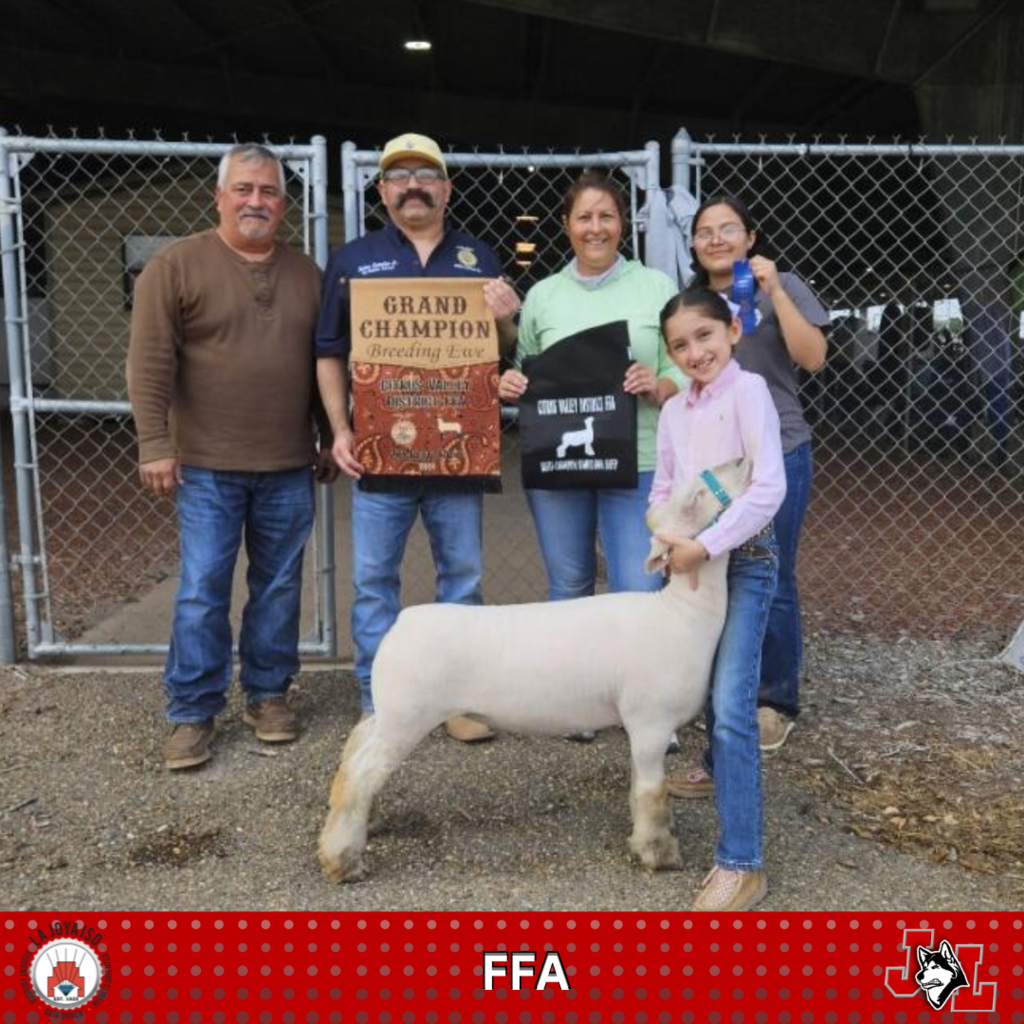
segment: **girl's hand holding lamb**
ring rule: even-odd
[[[700,541],[692,538],[658,535],[657,540],[667,545],[668,549],[663,556],[667,568],[673,573],[679,574],[688,573],[690,577],[690,583],[691,589],[696,590],[698,586],[698,570],[701,564],[709,559],[709,555],[706,549]]]

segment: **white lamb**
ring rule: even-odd
[[[727,555],[702,567],[697,590],[685,575],[677,575],[658,593],[615,593],[561,602],[501,606],[425,605],[405,609],[380,646],[373,668],[372,684],[375,712],[352,731],[331,789],[330,811],[319,840],[319,860],[333,881],[355,881],[364,875],[362,859],[373,800],[396,767],[432,729],[453,715],[476,712],[498,727],[524,734],[563,735],[621,724],[629,736],[632,765],[630,800],[633,829],[628,846],[649,870],[679,866],[679,845],[670,830],[670,813],[664,779],[664,753],[674,730],[697,715],[705,704],[712,662],[727,608]],[[675,494],[671,502],[650,511],[647,521],[652,531],[694,535],[716,518],[723,505],[699,478]],[[743,460],[713,470],[729,496],[741,494],[749,480],[750,464]],[[666,549],[652,537],[648,571],[662,569]]]

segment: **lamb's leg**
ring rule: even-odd
[[[404,730],[376,715],[358,724],[346,744],[341,765],[332,784],[331,809],[319,839],[319,858],[324,871],[332,881],[355,881],[364,876],[362,854],[366,846],[368,821],[375,797],[403,758],[421,741],[428,730],[408,722]]]
[[[348,765],[352,758],[365,741],[370,732],[371,716],[361,719],[353,729],[343,749],[342,757],[332,782],[329,799],[329,808],[333,810],[339,807],[344,789]]]
[[[660,870],[680,867],[679,843],[670,830],[671,814],[665,782],[664,757],[671,733],[658,726],[624,723],[630,740],[632,767],[630,798],[630,808],[633,821],[633,831],[629,841],[630,850],[649,870]]]

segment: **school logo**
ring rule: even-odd
[[[943,940],[938,949],[932,950],[920,945],[917,950],[917,956],[920,969],[915,976],[915,980],[933,1008],[940,1010],[953,995],[956,990],[969,984],[960,962],[947,941]]]
[[[54,920],[48,926],[36,928],[33,923],[34,934],[21,958],[19,970],[19,986],[27,1000],[55,1021],[64,1016],[80,1019],[82,1007],[89,1003],[95,1007],[107,998],[112,977],[112,964],[103,944],[102,932],[79,921]]]
[[[936,945],[933,929],[905,929],[903,939],[906,961],[905,966],[885,968],[885,987],[897,998],[924,997],[934,1010],[945,1007],[947,1012],[991,1013],[995,1011],[997,992],[995,982],[980,983],[984,950],[983,944],[952,944],[944,938]]]
[[[62,1010],[75,1010],[93,999],[100,987],[103,976],[103,970],[98,954],[87,944],[76,939],[59,938],[46,943],[37,949],[29,969],[30,982],[36,994],[46,1005]]]
[[[456,256],[458,263],[467,268],[476,268],[479,261],[474,251],[471,247],[463,246],[457,246],[457,256]]]

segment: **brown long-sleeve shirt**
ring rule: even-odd
[[[228,247],[212,229],[171,244],[151,258],[136,283],[127,368],[128,387],[139,445],[140,463],[177,456],[183,464],[211,469],[266,472],[296,468],[312,463],[314,449],[311,415],[314,387],[312,344],[319,305],[320,273],[312,259],[280,242],[265,261],[248,261]]]

